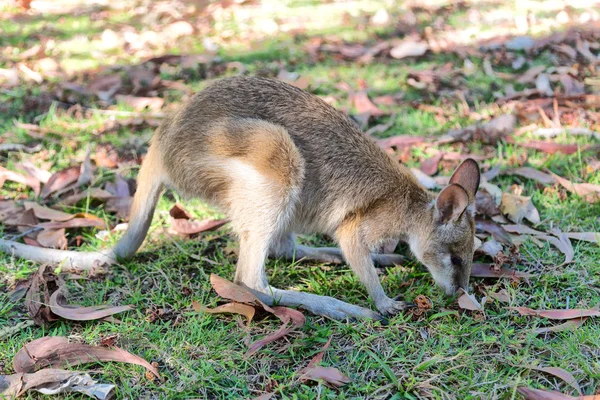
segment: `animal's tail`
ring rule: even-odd
[[[163,188],[164,178],[164,171],[159,151],[157,147],[157,143],[153,141],[143,162],[138,177],[137,184],[137,188],[131,209],[129,226],[125,234],[113,248],[112,250],[117,259],[127,259],[134,255],[144,241],[152,221],[154,211]]]
[[[162,189],[165,177],[161,158],[155,142],[153,142],[139,172],[137,189],[132,205],[129,226],[125,234],[112,249],[95,252],[84,252],[49,249],[43,249],[7,240],[0,240],[0,251],[22,258],[42,263],[61,264],[64,270],[89,270],[101,265],[111,265],[120,259],[130,258],[138,250],[145,238],[152,220],[153,214]]]

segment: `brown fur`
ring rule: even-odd
[[[279,81],[259,78],[237,77],[217,81],[192,98],[190,102],[165,121],[154,137],[149,153],[140,171],[139,186],[133,205],[131,227],[114,249],[118,256],[130,257],[139,246],[147,231],[160,189],[165,185],[186,196],[203,198],[222,208],[232,220],[233,228],[240,236],[240,253],[235,280],[265,295],[273,295],[280,304],[300,305],[314,312],[337,318],[372,315],[359,308],[328,298],[276,289],[269,286],[264,269],[264,260],[269,253],[288,257],[297,252],[310,255],[311,250],[294,244],[293,234],[318,232],[332,235],[338,240],[344,257],[360,278],[380,312],[394,314],[407,305],[385,296],[373,265],[373,251],[386,241],[400,239],[407,241],[416,255],[431,271],[436,281],[449,293],[467,285],[472,261],[474,230],[472,207],[479,180],[478,167],[472,160],[464,163],[451,179],[453,185],[440,197],[425,190],[407,169],[391,158],[359,130],[353,122],[317,97]],[[451,253],[465,260],[461,267],[449,265]],[[333,257],[336,251],[330,248],[327,253]]]

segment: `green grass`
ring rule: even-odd
[[[586,394],[594,394],[600,386],[600,322],[592,318],[575,331],[536,336],[532,329],[552,324],[546,320],[520,316],[506,306],[525,306],[533,308],[590,308],[600,304],[600,246],[574,240],[575,261],[562,267],[563,256],[547,244],[541,247],[530,241],[521,246],[522,263],[515,268],[535,274],[533,278],[519,282],[472,279],[472,284],[507,290],[513,300],[509,305],[488,301],[485,321],[458,310],[454,300],[444,296],[421,265],[412,258],[404,265],[382,271],[381,281],[389,295],[401,294],[410,302],[420,293],[432,299],[433,310],[417,318],[408,313],[391,318],[387,327],[370,321],[336,322],[308,314],[306,326],[245,360],[247,334],[234,317],[199,314],[191,310],[192,299],[211,307],[219,302],[207,279],[211,272],[231,280],[235,270],[235,239],[227,228],[188,241],[167,235],[168,210],[179,201],[198,218],[222,216],[198,200],[184,200],[170,191],[160,200],[147,241],[134,259],[114,267],[106,278],[68,282],[69,300],[83,305],[112,304],[135,304],[135,310],[119,316],[123,323],[58,321],[46,328],[30,327],[0,339],[0,374],[12,373],[12,357],[26,342],[48,335],[63,335],[93,345],[106,336],[117,335],[117,345],[150,361],[156,361],[166,381],[162,384],[145,379],[143,368],[109,362],[86,367],[98,381],[117,384],[117,398],[253,398],[269,388],[280,398],[299,399],[423,399],[519,399],[516,388],[525,385],[577,394],[559,379],[525,368],[532,365],[562,367],[573,374]],[[393,126],[383,135],[438,135],[450,128],[474,123],[457,112],[441,124],[432,112],[415,109],[411,100],[459,110],[457,101],[414,89],[405,83],[408,72],[449,63],[461,69],[463,60],[451,55],[429,55],[418,61],[389,60],[362,66],[329,58],[319,64],[310,62],[303,46],[308,38],[326,33],[361,42],[374,39],[373,31],[359,32],[354,24],[337,29],[333,25],[316,29],[297,39],[285,34],[246,47],[234,43],[219,50],[224,62],[243,61],[249,74],[276,73],[280,60],[289,71],[295,71],[317,83],[312,89],[318,96],[336,96],[339,108],[348,106],[347,94],[335,86],[343,81],[356,89],[358,78],[367,81],[371,97],[404,91],[406,102],[389,109],[396,114]],[[144,153],[152,129],[138,131],[127,128],[100,137],[91,133],[110,117],[102,114],[78,120],[57,107],[23,108],[30,98],[43,94],[48,87],[22,86],[0,92],[0,129],[8,142],[29,143],[35,141],[25,131],[14,128],[13,120],[37,124],[56,133],[42,142],[54,171],[81,162],[88,143],[124,146],[132,153]],[[367,307],[373,307],[364,289],[349,267],[270,260],[266,265],[272,285],[326,295]],[[506,191],[514,182],[525,187],[523,193],[532,197],[543,219],[538,229],[558,227],[564,231],[600,231],[600,204],[590,205],[570,193],[565,200],[519,177],[503,176],[493,181]],[[17,46],[22,52],[36,43],[29,35],[59,23],[61,31],[55,34],[58,43],[80,34],[96,37],[110,24],[128,21],[117,13],[109,21],[90,21],[87,16],[44,17],[19,27],[7,20],[0,24],[3,34],[0,45]],[[527,152],[527,165],[552,171],[571,180],[578,180],[592,151],[571,155],[550,155],[501,142],[486,165],[507,167],[510,156]],[[11,284],[38,269],[33,263],[0,254],[0,328],[27,319],[22,302],[10,303],[7,290]],[[337,367],[353,381],[338,391],[319,384],[299,382],[297,371],[305,366],[332,334],[334,338],[322,364]],[[472,58],[478,70],[464,83],[473,93],[471,110],[486,116],[492,111],[494,83],[502,87],[503,81],[484,75],[481,59]],[[113,234],[105,243],[96,238],[94,230],[69,231],[69,236],[84,235],[83,251],[106,248],[117,240]],[[275,330],[279,323],[271,318],[256,318],[249,331],[253,340]],[[66,211],[89,211],[113,223],[118,221],[101,206],[91,206],[84,201]],[[319,2],[293,1],[286,13],[318,13]],[[0,191],[5,198],[34,196],[20,185],[6,183]],[[95,174],[98,184],[113,179],[114,171],[100,168]],[[2,156],[2,165],[11,168],[26,155]],[[90,52],[76,55],[83,65],[99,65]],[[594,144],[592,139],[561,136],[555,141]],[[301,237],[302,242],[321,245],[331,243],[321,236]],[[465,12],[460,10],[452,14],[451,25],[465,24]],[[206,83],[196,75],[184,82],[196,90]],[[422,149],[413,149],[408,165],[417,165]],[[163,310],[165,317],[151,322],[146,318],[154,310]],[[600,183],[600,174],[596,172],[586,178],[587,183]],[[381,4],[370,1],[365,10],[375,11]],[[481,144],[468,144],[470,150],[481,154]],[[136,176],[136,167],[124,171],[125,176]],[[124,55],[120,62],[126,65],[134,59]],[[201,255],[210,261],[197,261],[190,255]],[[443,148],[457,151],[459,144]],[[176,92],[170,102],[180,99]],[[127,111],[122,104],[114,109]],[[63,398],[81,398],[73,394]]]

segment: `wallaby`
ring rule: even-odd
[[[377,310],[384,315],[394,315],[409,305],[385,295],[373,262],[389,263],[395,257],[374,252],[385,241],[397,238],[408,243],[416,258],[428,268],[437,284],[449,295],[468,285],[474,249],[474,201],[480,178],[478,164],[470,158],[464,161],[453,174],[449,185],[437,194],[425,190],[406,167],[397,162],[361,131],[353,121],[317,97],[288,84],[276,80],[250,77],[232,77],[216,81],[194,96],[186,105],[163,121],[154,136],[140,171],[128,229],[111,252],[104,252],[107,260],[129,258],[138,250],[145,238],[158,200],[163,188],[172,188],[183,196],[201,198],[221,208],[231,220],[233,230],[239,236],[240,248],[234,281],[249,288],[267,303],[301,307],[313,313],[337,319],[352,318],[380,318],[379,313],[329,297],[270,287],[265,270],[265,261],[268,256],[291,259],[306,257],[321,260],[343,257],[365,286]],[[313,248],[296,245],[295,233],[323,233],[334,237],[341,248]],[[99,253],[90,253],[90,261]]]

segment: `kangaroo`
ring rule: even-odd
[[[357,127],[349,118],[314,95],[277,80],[251,77],[232,77],[215,81],[193,97],[187,104],[165,119],[152,138],[148,153],[141,166],[128,229],[112,250],[103,252],[101,257],[111,262],[132,257],[145,239],[158,200],[164,188],[171,188],[185,197],[202,199],[221,208],[230,218],[233,231],[239,236],[240,248],[234,282],[248,287],[265,303],[301,307],[312,313],[336,319],[355,318],[377,318],[396,314],[411,305],[387,296],[378,277],[374,263],[389,264],[398,259],[393,255],[377,254],[376,249],[388,240],[406,241],[415,257],[428,268],[436,283],[450,296],[460,288],[467,289],[474,251],[474,202],[480,179],[479,167],[473,159],[466,159],[455,171],[448,185],[438,194],[427,191],[417,181],[409,170],[391,157]],[[379,313],[329,297],[276,288],[269,285],[265,269],[266,257],[291,259],[306,258],[328,261],[344,259],[361,281]],[[323,233],[334,237],[340,248],[313,248],[296,244],[295,233]],[[89,253],[88,261],[98,259],[98,253]]]

